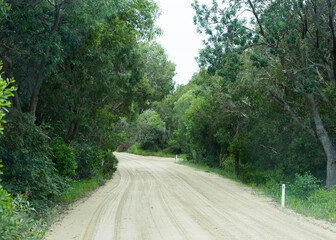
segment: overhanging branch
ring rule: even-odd
[[[284,107],[285,110],[289,112],[294,121],[298,124],[315,139],[318,140],[318,137],[315,131],[304,123],[295,111],[281,98],[270,91],[268,91],[267,96],[271,98]]]

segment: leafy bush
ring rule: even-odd
[[[76,170],[77,176],[81,179],[87,179],[92,177],[98,173],[102,168],[102,157],[97,148],[91,146],[86,144],[76,145],[75,155],[78,167]]]
[[[116,169],[118,162],[117,158],[115,156],[111,150],[104,152],[103,157],[103,173],[105,178],[111,178],[113,174],[116,170]]]
[[[77,163],[75,157],[73,148],[65,144],[65,143],[61,137],[56,137],[51,141],[50,146],[52,150],[51,158],[58,172],[61,176],[70,177],[71,177],[75,176],[77,167]]]
[[[321,186],[321,181],[316,178],[308,172],[303,175],[296,174],[296,176],[295,180],[293,184],[289,185],[289,189],[290,193],[297,197],[306,199],[307,198],[315,191],[319,189]]]
[[[25,239],[33,239],[31,240],[39,239],[43,239],[45,232],[45,226],[41,225],[41,221],[37,221],[33,219],[34,209],[31,208],[29,202],[22,200],[24,199],[20,196],[14,199],[0,186],[0,240]]]
[[[26,194],[28,198],[36,208],[43,208],[52,205],[52,201],[63,189],[66,185],[65,182],[57,173],[53,163],[50,158],[50,154],[49,139],[41,127],[34,125],[34,118],[29,114],[22,113],[13,109],[6,117],[7,123],[4,131],[4,135],[0,137],[0,157],[3,161],[4,168],[3,185],[6,190],[12,193]]]
[[[138,131],[136,141],[140,143],[141,144],[141,148],[147,150],[158,150],[158,146],[160,146],[164,143],[165,143],[168,137],[167,132],[165,125],[165,124],[160,117],[158,113],[152,110],[147,110],[140,115],[137,121],[137,127]],[[152,149],[155,148],[157,149]]]

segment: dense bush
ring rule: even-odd
[[[137,120],[136,125],[137,123],[137,134],[136,141],[140,143],[142,148],[146,150],[158,150],[158,147],[162,146],[162,144],[166,142],[168,137],[166,128],[164,123],[157,112],[151,110],[147,110],[141,114]]]
[[[297,197],[303,198],[305,199],[309,197],[310,195],[321,187],[321,181],[309,173],[306,173],[303,175],[296,174],[296,177],[294,183],[289,186],[290,193]]]
[[[2,240],[25,239],[29,240],[42,239],[45,233],[45,228],[40,221],[35,221],[32,217],[34,213],[34,209],[31,208],[29,202],[26,201],[20,196],[14,199],[0,186],[0,239]]]
[[[99,171],[102,169],[102,157],[97,148],[91,146],[86,144],[81,144],[83,145],[76,145],[75,148],[75,155],[78,167],[76,170],[76,173],[80,180],[81,179],[87,179],[93,177]]]
[[[31,200],[34,206],[41,208],[52,204],[52,199],[61,192],[66,185],[64,181],[57,173],[53,163],[50,158],[50,148],[48,144],[49,139],[41,127],[34,125],[34,118],[29,114],[18,112],[13,109],[6,117],[7,123],[4,131],[4,135],[0,137],[0,157],[3,161],[4,166],[3,185],[6,190],[12,193],[25,193],[29,200]],[[39,202],[38,205],[34,203]]]
[[[111,152],[110,150],[103,153],[103,173],[105,178],[110,178],[116,170],[116,169],[118,162],[117,158],[115,156],[112,151]]]
[[[61,137],[56,137],[51,141],[50,146],[52,151],[51,158],[53,162],[55,165],[55,167],[60,175],[66,177],[71,177],[75,176],[77,167],[77,164],[74,153],[74,149],[66,144]]]

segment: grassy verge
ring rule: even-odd
[[[103,174],[99,174],[94,177],[90,179],[86,180],[76,181],[71,182],[70,185],[69,189],[67,191],[60,195],[57,201],[63,204],[67,205],[76,201],[86,196],[91,192],[100,186],[104,184],[106,180],[104,179]]]
[[[188,166],[197,169],[202,170],[206,172],[212,173],[216,173],[217,174],[225,177],[228,178],[238,181],[240,181],[236,176],[235,174],[231,173],[228,172],[223,169],[210,167],[206,165],[202,164],[190,163],[192,162],[184,161],[179,161],[178,163],[182,165]]]
[[[305,176],[299,177],[292,183],[287,184],[286,191],[286,207],[306,216],[309,216],[318,219],[326,220],[330,222],[336,223],[336,188],[327,191],[321,186],[315,184],[316,188],[310,190],[308,186],[315,185]],[[281,200],[281,184],[272,181],[266,184],[256,184],[252,182],[248,183],[244,182],[247,185],[267,196],[273,198],[279,205]],[[181,161],[179,164],[202,170],[208,172],[215,173],[224,177],[232,179],[241,183],[243,183],[243,181],[234,174],[218,168],[212,168],[205,165],[192,163],[185,161]]]

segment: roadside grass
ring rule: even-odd
[[[94,190],[100,186],[102,186],[106,181],[102,173],[101,173],[90,179],[70,182],[70,186],[67,190],[67,191],[63,193],[58,197],[57,202],[58,202],[64,205],[67,205],[76,201],[86,196]]]
[[[179,161],[178,164],[188,166],[197,169],[202,170],[206,172],[212,173],[216,173],[217,174],[225,177],[231,179],[241,182],[236,176],[234,173],[232,173],[228,172],[223,169],[218,168],[210,167],[207,165],[203,164],[199,164],[190,162],[183,160],[184,161]]]
[[[286,185],[286,196],[285,207],[291,209],[296,212],[302,214],[306,216],[312,217],[317,219],[326,220],[333,223],[336,223],[336,187],[330,190],[326,190],[321,186],[307,194],[298,194],[296,189],[294,187],[295,183],[290,183]],[[208,167],[210,166],[190,162],[186,161],[181,161],[177,163],[183,165],[208,172],[217,174],[224,177],[231,179],[245,186],[249,186],[253,188],[254,192],[260,193],[271,198],[280,205],[281,201],[281,184],[273,182],[272,181],[265,184],[257,184],[253,181],[248,183],[244,182],[238,177],[233,173],[226,171],[223,169]]]

